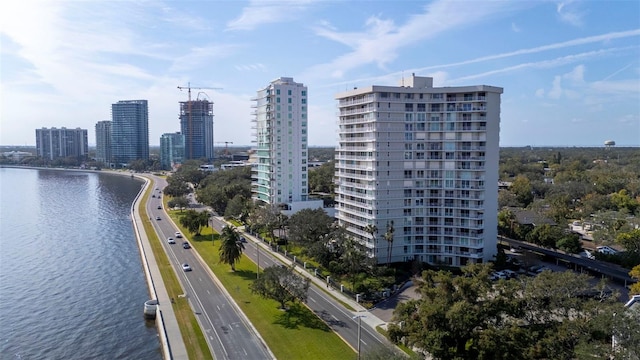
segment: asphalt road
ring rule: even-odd
[[[324,289],[318,286],[312,282],[309,289],[306,305],[313,311],[336,333],[356,351],[358,347],[358,329],[360,325],[360,338],[361,352],[364,353],[369,349],[380,345],[393,346],[380,334],[365,323],[359,316],[367,317],[367,312],[357,313],[347,309],[326,293]],[[245,244],[244,255],[260,266],[261,270],[266,267],[284,264],[285,265],[291,265],[282,262],[270,254],[270,250],[261,247],[248,236],[249,241]],[[213,217],[213,226],[219,233],[226,224],[221,218]],[[332,289],[328,292],[336,291]]]
[[[176,229],[163,210],[157,208],[162,205],[160,189],[166,186],[166,180],[154,177],[157,190],[152,191],[157,198],[151,198],[146,206],[155,229],[176,272],[188,299],[204,334],[211,352],[215,359],[270,359],[274,357],[236,306],[214,279],[206,264],[202,264],[194,249],[184,249],[181,244],[184,239],[176,238]],[[192,271],[188,272],[183,271],[182,266],[185,262],[191,266]],[[176,240],[176,244],[168,244],[167,237],[172,237]],[[162,220],[155,220],[157,215]]]

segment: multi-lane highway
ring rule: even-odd
[[[183,286],[185,292],[183,295],[187,297],[206,338],[211,352],[215,359],[273,359],[272,354],[251,325],[215,279],[207,265],[202,263],[193,248],[186,249],[182,247],[183,238],[176,238],[176,228],[164,212],[161,195],[161,190],[166,184],[165,180],[154,177],[156,188],[153,192],[155,198],[151,197],[146,205],[149,216],[171,262]],[[188,263],[193,271],[183,271],[182,267],[183,263]],[[173,237],[177,244],[169,244],[167,238]]]

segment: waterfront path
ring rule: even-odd
[[[141,202],[144,194],[153,184],[151,180],[145,177],[139,176],[145,183],[142,190],[136,198],[132,207],[132,219],[134,230],[139,246],[142,263],[149,288],[150,298],[157,299],[159,304],[157,313],[156,322],[164,360],[174,359],[179,360],[188,359],[187,352],[177,320],[171,304],[171,300],[166,289],[158,266],[140,215],[140,210]]]

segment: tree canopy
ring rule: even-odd
[[[278,302],[281,308],[286,308],[287,303],[298,301],[306,302],[310,280],[296,273],[293,267],[275,266],[264,268],[263,274],[250,285],[251,291],[265,298],[269,298]]]
[[[240,259],[244,250],[244,245],[240,240],[240,236],[235,228],[231,226],[225,226],[222,231],[221,236],[221,243],[219,251],[220,261],[231,266],[231,270],[235,272],[235,265]]]
[[[612,355],[611,340],[614,332],[621,332],[621,339],[638,339],[637,327],[633,330],[625,329],[634,322],[640,320],[640,313],[631,314],[622,318],[613,314],[623,314],[624,308],[613,296],[609,297],[602,284],[595,286],[591,285],[587,276],[570,272],[544,272],[538,276],[492,282],[489,278],[491,267],[487,265],[471,265],[463,269],[464,276],[455,276],[448,272],[428,270],[423,273],[419,287],[422,298],[399,305],[394,313],[396,323],[389,326],[390,337],[396,342],[403,341],[407,344],[422,349],[438,359],[571,359],[583,357],[606,358]],[[633,340],[625,340],[624,348],[632,349]]]

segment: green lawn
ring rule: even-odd
[[[210,267],[220,281],[264,339],[277,359],[316,359],[320,360],[329,359],[356,359],[356,352],[348,345],[309,309],[302,304],[295,304],[287,311],[280,310],[277,302],[251,294],[249,286],[256,277],[256,264],[244,256],[236,266],[236,271],[232,272],[229,265],[219,263],[218,250],[219,241],[216,234],[213,246],[211,228],[206,228],[200,236],[189,235],[186,229],[181,228],[182,232],[188,237],[191,243]],[[179,211],[170,211],[173,221],[180,226],[178,221]]]

